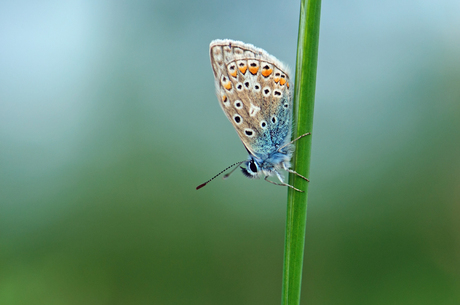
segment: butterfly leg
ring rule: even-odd
[[[282,184],[283,183],[285,185],[290,187],[300,192],[304,192],[292,186],[285,183],[284,180],[284,179],[281,173],[277,170],[274,171],[276,175]],[[283,166],[286,170],[286,164],[283,163]],[[288,168],[287,168],[288,170],[290,169]]]
[[[291,145],[292,144],[298,140],[306,136],[311,135],[311,133],[306,133],[302,135],[293,140],[286,144],[282,146],[278,149],[278,153],[279,152],[284,148],[287,146]]]
[[[295,190],[301,192],[305,192],[292,186],[283,182],[281,183],[277,183],[273,181],[269,180],[268,181],[268,176],[265,176],[265,181],[266,181],[279,186],[286,186],[291,188]]]
[[[288,168],[285,168],[286,171],[290,173],[294,174],[302,178],[308,182],[309,182],[311,181],[307,178],[301,175],[295,171]]]

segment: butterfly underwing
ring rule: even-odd
[[[249,178],[262,178],[274,184],[288,186],[298,191],[298,189],[285,183],[281,170],[285,170],[298,175],[308,181],[309,180],[290,169],[290,162],[294,147],[292,143],[305,135],[291,141],[292,119],[292,101],[290,87],[291,87],[288,67],[264,50],[237,40],[213,40],[210,45],[210,58],[215,80],[216,94],[223,111],[235,129],[249,154],[248,160],[233,164],[238,165],[245,163],[246,167],[241,167],[243,174]],[[276,175],[280,183],[274,182],[266,178]],[[198,187],[198,190],[221,173]]]

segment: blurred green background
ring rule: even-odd
[[[0,304],[280,304],[287,189],[259,181],[250,181],[237,172],[228,181],[218,179],[199,191],[194,188],[230,164],[246,158],[246,152],[217,103],[207,47],[212,39],[229,38],[255,44],[294,68],[299,10],[298,1],[162,1],[1,1],[0,6]],[[460,17],[459,1],[344,1],[323,2],[322,12],[311,174],[303,281],[302,304],[460,304]]]

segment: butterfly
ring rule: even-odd
[[[215,80],[216,94],[223,111],[232,124],[244,146],[249,154],[248,159],[231,165],[209,180],[195,188],[199,189],[227,170],[236,166],[233,170],[223,177],[227,178],[239,166],[244,163],[246,167],[240,167],[244,175],[249,178],[263,178],[269,182],[276,185],[287,186],[297,191],[302,191],[284,182],[284,178],[280,170],[295,174],[307,181],[310,181],[290,168],[290,162],[294,148],[293,142],[311,133],[306,133],[291,141],[292,119],[292,110],[293,106],[290,88],[291,87],[288,68],[281,62],[265,51],[252,45],[238,41],[225,39],[227,40],[215,40],[210,43],[210,58]],[[276,176],[280,182],[268,181],[269,176]]]

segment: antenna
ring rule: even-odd
[[[197,190],[203,187],[211,181],[229,169],[236,165],[239,165],[246,161],[247,160],[245,160],[233,164],[229,166],[207,181],[208,182],[203,183],[196,187],[196,191]],[[224,178],[225,180],[235,169],[230,172],[230,173],[225,175]]]

